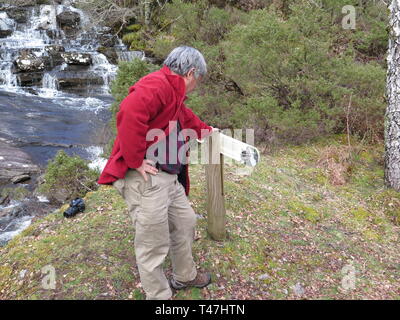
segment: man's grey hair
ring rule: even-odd
[[[195,68],[195,72],[194,74],[195,78],[199,78],[199,76],[204,76],[207,72],[207,68],[205,60],[203,56],[197,49],[187,46],[181,46],[172,50],[165,60],[164,64],[177,74],[184,76],[191,70],[189,69]]]

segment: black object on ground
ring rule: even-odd
[[[69,218],[75,216],[77,213],[82,212],[86,209],[85,208],[84,200],[80,198],[76,198],[70,201],[70,207],[63,213],[64,217]]]

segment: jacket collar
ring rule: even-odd
[[[163,66],[160,70],[166,77],[167,79],[178,95],[182,100],[183,101],[187,99],[186,92],[186,88],[185,83],[183,78],[179,75],[172,74],[170,68],[165,65],[163,65]]]

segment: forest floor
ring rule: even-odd
[[[228,236],[225,241],[215,242],[207,234],[205,177],[203,165],[191,165],[191,189],[190,200],[197,214],[203,217],[198,219],[197,236],[193,250],[195,259],[200,269],[212,272],[212,284],[206,288],[182,290],[174,294],[174,299],[400,299],[400,253],[399,249],[400,194],[383,186],[383,147],[379,145],[364,145],[354,140],[350,149],[345,136],[336,136],[304,145],[287,147],[274,150],[264,150],[261,162],[249,176],[240,173],[240,165],[225,165],[225,186]],[[86,210],[73,218],[65,219],[62,214],[68,205],[35,222],[0,250],[0,299],[145,299],[139,279],[133,244],[134,231],[123,199],[113,187],[103,186],[85,196]],[[55,272],[55,288],[48,288],[49,269]],[[171,264],[168,258],[165,263],[165,272],[171,275]]]

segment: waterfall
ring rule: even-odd
[[[45,73],[43,79],[43,88],[54,90],[57,90],[58,88],[57,82],[57,78],[49,73]]]
[[[85,12],[72,6],[70,1],[63,1],[63,4],[41,5],[26,7],[11,7],[0,6],[0,30],[7,29],[0,36],[0,89],[22,92],[35,90],[42,97],[53,97],[60,91],[64,91],[86,95],[96,92],[103,94],[109,94],[108,86],[116,74],[117,66],[111,63],[105,55],[96,51],[101,47],[106,46],[108,51],[114,51],[118,61],[130,61],[136,57],[144,60],[144,54],[140,52],[129,52],[119,39],[111,35],[109,28],[103,27],[93,23]],[[25,19],[20,18],[25,15]]]
[[[73,7],[72,2],[65,0],[61,4],[26,6],[6,5],[0,1],[0,103],[1,107],[0,128],[0,142],[11,144],[13,148],[3,148],[0,158],[2,164],[6,166],[7,170],[0,170],[0,183],[8,182],[11,175],[16,176],[30,168],[36,168],[28,157],[28,153],[34,162],[44,167],[56,153],[58,149],[65,148],[67,152],[92,160],[92,166],[102,168],[107,160],[100,157],[103,149],[97,144],[104,144],[102,133],[108,130],[109,108],[113,100],[109,92],[110,82],[114,79],[117,69],[116,63],[120,60],[130,60],[135,56],[145,58],[142,53],[130,53],[119,38],[114,36],[109,28],[93,23],[85,12]],[[0,205],[0,211],[7,210],[6,216],[0,214],[0,247],[28,226],[33,216],[42,213],[51,204],[37,205],[47,200],[39,195],[33,199],[29,198],[13,203]],[[19,148],[24,149],[24,156],[15,157]],[[38,173],[33,169],[28,173],[33,179]],[[31,178],[26,186],[32,183],[37,183]],[[14,212],[21,212],[22,216],[16,216]],[[33,214],[24,217],[25,211]]]
[[[103,80],[103,89],[105,93],[107,93],[109,89],[109,85],[110,83],[114,78],[117,70],[117,66],[113,65],[110,64],[107,59],[106,56],[100,53],[99,53],[92,55],[92,65],[91,70],[100,74]]]
[[[58,82],[56,77],[50,73],[45,73],[43,77],[42,84],[41,96],[46,97],[54,97],[58,95]]]

